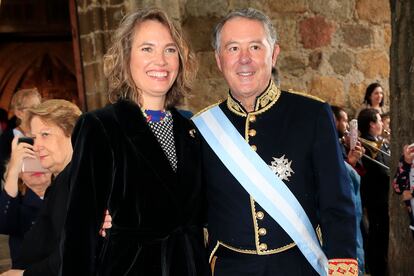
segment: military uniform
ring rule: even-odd
[[[356,270],[355,253],[355,217],[349,182],[340,151],[329,105],[311,98],[289,92],[281,91],[271,82],[268,88],[256,99],[255,111],[248,113],[237,100],[230,96],[218,105],[242,136],[288,187],[298,200],[307,214],[314,228],[321,230],[325,253],[329,259],[347,259],[341,265],[349,261],[351,265],[344,268],[351,271]],[[207,183],[208,209],[208,223],[210,258],[214,275],[316,275],[316,271],[310,265],[289,236],[244,189],[218,158],[206,142],[202,145],[203,157],[203,173]]]

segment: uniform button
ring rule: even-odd
[[[253,151],[257,151],[257,149],[256,145],[251,145],[251,147]]]
[[[265,236],[267,234],[267,230],[264,228],[260,228],[258,231],[259,235],[261,236]]]
[[[264,217],[264,213],[262,211],[258,211],[256,214],[256,218],[260,220],[262,220]]]
[[[254,129],[250,129],[248,132],[249,136],[253,137],[256,136],[256,130]]]
[[[260,245],[259,243],[259,249],[262,251],[268,250],[266,249],[268,248],[266,243],[261,243]]]
[[[256,121],[256,116],[255,115],[251,115],[250,117],[249,115],[249,122],[253,123],[254,122]]]

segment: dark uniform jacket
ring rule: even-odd
[[[208,264],[203,243],[203,227],[205,207],[204,193],[200,180],[201,174],[200,141],[192,123],[180,115],[175,109],[171,110],[173,118],[173,128],[178,164],[177,173],[173,171],[167,158],[156,138],[147,124],[139,106],[129,101],[120,101],[105,108],[83,115],[75,128],[73,135],[74,154],[72,160],[72,188],[65,231],[63,251],[62,275],[162,275],[207,275]],[[107,237],[101,246],[98,234],[106,208],[112,216],[112,228],[107,231]]]
[[[293,93],[281,91],[271,82],[267,90],[256,99],[255,111],[248,113],[231,95],[219,106],[238,131],[267,164],[273,169],[299,201],[315,229],[319,226],[322,233],[324,249],[328,259],[341,258],[356,258],[355,216],[349,180],[338,144],[338,140],[330,109],[328,104]],[[207,186],[210,260],[218,248],[225,247],[236,252],[262,255],[275,254],[296,247],[289,235],[270,216],[242,187],[218,158],[207,143],[202,143],[204,173]]]

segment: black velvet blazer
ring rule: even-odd
[[[67,218],[62,245],[62,260],[61,275],[207,275],[208,269],[203,242],[202,228],[204,220],[205,202],[201,178],[200,140],[192,123],[180,115],[175,108],[171,110],[174,122],[173,129],[178,162],[177,172],[173,171],[167,158],[148,125],[139,107],[130,101],[120,101],[105,108],[83,115],[75,128],[73,135],[74,154],[72,159],[71,184],[72,189],[69,201]],[[113,226],[108,232],[107,238],[103,239],[98,235],[106,208],[111,213]]]

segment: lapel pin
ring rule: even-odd
[[[195,137],[196,130],[195,129],[191,129],[190,131],[189,129],[189,133],[192,138],[196,138]]]

